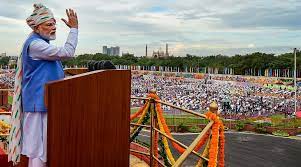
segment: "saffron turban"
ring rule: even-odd
[[[33,13],[26,19],[27,24],[33,29],[40,24],[49,20],[54,19],[53,13],[52,13],[50,9],[41,4],[35,4],[33,5],[34,9]]]

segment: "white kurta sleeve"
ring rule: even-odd
[[[36,40],[32,41],[32,42],[29,47],[29,55],[35,60],[48,60],[52,61],[69,59],[70,58],[74,57],[75,50],[78,42],[78,29],[74,28],[71,28],[68,37],[64,46],[63,47],[59,47],[50,44],[41,39]]]

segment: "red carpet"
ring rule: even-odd
[[[138,151],[147,153],[149,152],[148,148],[147,148],[135,143],[131,143],[130,146],[131,149]],[[144,161],[145,162],[149,165],[150,163],[150,158],[147,156],[132,152],[131,154]]]
[[[11,165],[7,162],[8,160],[8,158],[4,151],[0,148],[0,167],[10,167]]]

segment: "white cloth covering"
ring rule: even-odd
[[[37,112],[23,112],[23,133],[22,150],[21,154],[25,155],[32,159],[36,158],[40,158],[43,162],[47,162],[47,113]]]
[[[46,162],[41,161],[40,158],[33,158],[35,159],[29,158],[28,165],[28,167],[46,167],[46,165],[47,167]]]

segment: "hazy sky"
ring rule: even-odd
[[[26,24],[25,20],[31,13],[33,9],[32,4],[41,2],[53,11],[57,20],[57,40],[53,43],[59,46],[63,45],[69,30],[59,18],[65,17],[65,8],[73,8],[77,11],[79,19],[79,41],[76,54],[102,52],[102,45],[114,46],[119,45],[122,51],[133,53],[137,56],[145,55],[145,45],[148,44],[149,52],[160,49],[165,49],[165,43],[168,43],[170,47],[170,53],[176,56],[183,56],[187,53],[201,56],[205,56],[213,54],[224,54],[228,55],[248,53],[258,51],[277,54],[292,51],[293,47],[301,47],[301,0],[197,0],[88,0],[49,0],[45,1],[17,0],[0,0],[0,53],[5,52],[9,55],[18,55],[24,41],[31,30]]]

